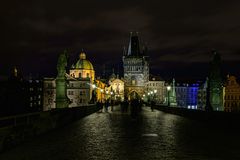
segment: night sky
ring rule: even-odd
[[[87,57],[93,64],[98,75],[103,71],[103,63],[108,69],[113,67],[117,70],[117,66],[121,66],[121,61],[123,46],[128,44],[130,31],[138,31],[141,38],[148,46],[150,60],[151,72],[164,77],[203,77],[207,75],[208,64],[211,58],[211,50],[216,48],[222,56],[224,73],[229,73],[239,76],[240,70],[240,1],[212,0],[203,0],[199,1],[189,0],[174,0],[164,1],[148,0],[143,2],[131,0],[132,1],[116,0],[112,1],[98,0],[74,0],[68,0],[64,1],[50,0],[33,1],[27,0],[21,1],[17,0],[3,2],[0,7],[1,19],[1,42],[0,75],[7,75],[10,67],[15,65],[19,67],[25,75],[31,74],[45,76],[55,76],[56,72],[57,55],[67,48],[70,54],[70,63],[74,63],[83,47],[86,52]]]

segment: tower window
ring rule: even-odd
[[[136,83],[136,81],[134,80],[132,80],[132,85],[135,85]]]
[[[89,78],[89,73],[87,73],[87,78]]]

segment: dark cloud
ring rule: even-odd
[[[221,53],[225,66],[227,72],[240,73],[234,68],[239,67],[240,57],[240,47],[239,43],[240,39],[240,20],[239,1],[214,0],[210,1],[205,0],[201,1],[183,0],[158,1],[152,0],[144,1],[108,1],[104,0],[100,1],[93,0],[83,1],[70,0],[66,1],[47,0],[37,1],[7,1],[0,7],[2,23],[1,28],[2,41],[0,67],[1,69],[0,74],[4,74],[11,65],[16,65],[21,66],[26,74],[30,72],[35,72],[41,74],[55,74],[56,56],[66,48],[70,50],[71,62],[73,62],[83,47],[86,51],[89,58],[93,63],[98,72],[102,71],[100,68],[105,64],[110,68],[121,64],[122,48],[128,43],[130,31],[139,31],[142,40],[148,45],[152,71],[157,74],[162,73],[169,74],[169,76],[206,75],[206,70],[202,71],[202,68],[206,68],[211,57],[211,49],[215,48]],[[195,69],[200,72],[191,71]]]

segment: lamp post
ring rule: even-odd
[[[96,87],[96,85],[94,84],[92,84],[92,88],[95,89]]]
[[[92,90],[93,88],[92,93],[92,103],[95,103],[96,97],[95,89],[98,87],[94,84],[92,84]]]
[[[103,99],[103,94],[104,90],[102,89],[100,89],[101,96],[100,100],[102,103]]]
[[[110,99],[112,102],[113,98],[113,94],[114,94],[111,90],[110,95]]]
[[[155,88],[153,92],[154,92],[153,100],[154,98],[155,104],[156,102],[156,98],[157,100],[156,96],[157,90]]]
[[[167,86],[168,98],[168,107],[170,107],[170,96],[169,93],[170,95],[171,86]]]

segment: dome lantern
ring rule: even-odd
[[[83,52],[81,52],[79,56],[80,58],[80,60],[85,60],[86,58],[86,54]]]
[[[82,51],[79,55],[79,59],[76,63],[72,65],[72,69],[81,69],[94,70],[92,63],[88,60],[87,61],[85,52]]]

